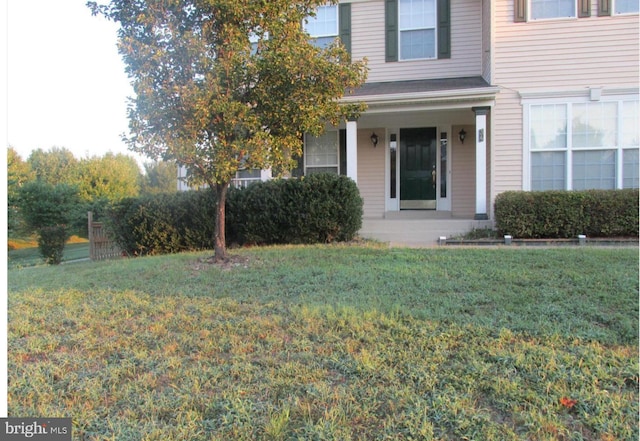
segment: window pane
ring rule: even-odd
[[[628,149],[623,151],[623,188],[639,188],[640,158],[639,149]]]
[[[533,105],[530,110],[530,141],[531,149],[563,149],[567,147],[567,110],[566,105]]]
[[[337,174],[338,166],[338,149],[339,145],[338,136],[338,132],[334,131],[329,131],[319,137],[314,137],[306,134],[305,152],[304,153],[306,168],[314,168],[319,167],[323,168],[328,167],[335,168]]]
[[[531,0],[531,15],[532,19],[541,19],[565,17],[575,17],[575,0]]]
[[[400,55],[401,59],[412,59],[435,58],[435,30],[418,30],[416,31],[404,31],[400,33]]]
[[[615,14],[630,13],[639,12],[639,8],[640,8],[638,0],[616,0],[614,4],[615,4]]]
[[[574,148],[589,147],[612,147],[616,145],[617,118],[617,102],[610,102],[608,103],[600,103],[578,104],[573,105],[572,139]]]
[[[338,167],[315,167],[311,168],[307,168],[307,175],[310,175],[316,173],[327,173],[338,174]]]
[[[622,121],[621,146],[625,147],[636,147],[640,146],[640,106],[638,101],[627,101],[622,103],[622,113],[621,117]]]
[[[436,22],[436,13],[435,0],[400,0],[399,8],[400,22],[400,29],[403,30],[435,28]]]
[[[598,150],[596,151],[577,151],[573,152],[573,190],[598,189],[616,189],[616,150]]]
[[[537,152],[531,154],[531,171],[532,175],[531,180],[532,186],[532,190],[536,191],[549,190],[563,190],[566,188],[565,183],[565,152]]]
[[[305,29],[312,37],[331,36],[338,36],[338,12],[337,5],[325,5],[317,8],[315,17],[307,17],[305,25]]]

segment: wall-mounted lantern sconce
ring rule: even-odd
[[[467,132],[463,129],[461,129],[459,133],[458,132],[460,142],[463,144],[466,137]]]
[[[370,138],[374,148],[377,146],[379,140],[378,136],[373,132]]]

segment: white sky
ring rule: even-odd
[[[129,154],[139,160],[144,159],[129,151],[119,135],[128,131],[128,121],[126,115],[127,97],[134,94],[124,70],[124,64],[117,50],[117,25],[101,16],[92,16],[85,0],[8,0],[7,13],[8,28],[7,35],[7,143],[26,160],[31,151],[40,148],[47,150],[54,146],[67,148],[78,158],[103,155],[108,152]]]

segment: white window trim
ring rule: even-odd
[[[564,152],[566,161],[565,170],[565,190],[573,190],[573,174],[572,151],[581,151],[616,150],[616,189],[624,189],[623,162],[624,150],[632,150],[636,148],[621,146],[622,118],[617,118],[616,147],[595,147],[573,148],[572,143],[573,131],[571,121],[573,121],[573,104],[586,104],[592,102],[588,96],[574,91],[562,94],[558,92],[543,92],[521,93],[523,113],[523,126],[522,140],[523,150],[522,173],[522,191],[531,191],[531,154],[537,152]],[[553,104],[567,104],[567,148],[545,149],[531,149],[530,140],[530,128],[531,106],[540,105],[550,105]],[[623,101],[638,101],[640,98],[638,89],[630,89],[628,90],[619,90],[620,94],[611,93],[602,96],[601,102],[618,102],[618,115],[622,114]]]
[[[308,19],[310,18],[305,19],[304,29],[312,38],[317,39],[317,38],[338,37],[339,35],[339,30],[340,26],[339,19],[339,9],[338,4],[330,5],[332,4],[328,4],[319,7],[322,8],[335,8],[335,22],[336,24],[335,33],[323,34],[311,34],[307,29]]]
[[[573,2],[573,15],[571,16],[554,17],[544,18],[536,18],[538,19],[532,17],[532,0],[527,0],[527,22],[555,21],[560,20],[569,20],[578,19],[577,6],[577,1],[575,0]]]
[[[430,60],[434,60],[438,59],[438,2],[434,0],[435,18],[435,23],[433,28],[409,28],[403,29],[400,25],[400,19],[401,9],[400,2],[398,2],[398,15],[397,19],[398,27],[398,49],[397,47],[398,61],[401,62],[408,62]],[[417,58],[402,58],[401,41],[401,33],[404,31],[429,30],[434,29],[434,53],[433,57]]]
[[[620,16],[631,15],[635,15],[639,14],[640,11],[624,12],[617,12],[616,9],[617,0],[613,0],[612,5],[612,15]]]
[[[308,156],[307,153],[307,136],[311,136],[305,134],[304,139],[304,149],[303,154],[304,162],[303,160],[304,168],[304,175],[307,176],[307,170],[310,169],[336,167],[337,174],[340,174],[340,164],[341,160],[340,155],[340,130],[326,130],[325,134],[331,133],[335,133],[336,139],[336,158],[337,162],[334,164],[327,164],[319,166],[308,166],[307,163]]]

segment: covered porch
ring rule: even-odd
[[[450,236],[490,225],[491,209],[489,197],[491,184],[491,111],[498,88],[488,84],[480,77],[454,79],[411,81],[367,84],[343,100],[348,101],[366,101],[368,109],[358,120],[346,122],[345,143],[346,174],[357,182],[364,201],[364,224],[360,235],[388,242],[424,244],[435,244],[440,236]]]

